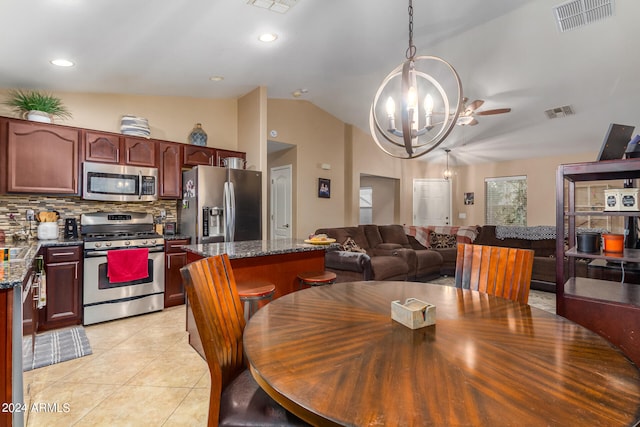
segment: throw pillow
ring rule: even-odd
[[[446,248],[455,248],[457,244],[457,239],[456,235],[452,234],[443,234],[431,232],[430,237],[430,244],[432,248],[437,248],[441,249]]]
[[[366,250],[360,247],[359,246],[351,237],[348,237],[342,245],[342,246],[341,250],[345,251],[354,252],[366,253]]]

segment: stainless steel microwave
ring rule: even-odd
[[[83,164],[83,198],[90,200],[137,202],[157,200],[158,190],[158,169],[154,168],[87,162]]]

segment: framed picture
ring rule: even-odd
[[[318,181],[318,197],[321,198],[330,198],[330,179],[319,178]]]
[[[464,204],[467,205],[473,205],[474,203],[474,193],[472,192],[467,192],[469,193],[464,193]]]

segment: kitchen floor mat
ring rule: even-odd
[[[27,371],[82,357],[93,353],[83,327],[79,326],[68,329],[58,330],[43,333],[36,335],[35,342],[35,347],[32,354],[32,341],[31,336],[23,337],[23,371]]]

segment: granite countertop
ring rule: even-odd
[[[185,235],[179,234],[169,235],[165,234],[163,236],[166,242],[167,241],[178,240],[185,239],[189,239],[190,237],[189,235]]]
[[[226,253],[230,259],[247,258],[290,253],[325,250],[332,245],[316,245],[304,243],[304,240],[294,239],[278,239],[276,240],[257,240],[236,242],[216,243],[189,245],[181,246],[186,250],[201,256],[206,257],[220,255]]]
[[[23,260],[6,262],[0,262],[0,289],[8,289],[21,285],[28,273],[32,265],[33,260],[41,248],[53,246],[71,246],[82,245],[83,241],[79,239],[66,240],[61,238],[50,240],[32,240],[26,241],[0,243],[0,248],[8,248],[27,247],[28,251]]]

